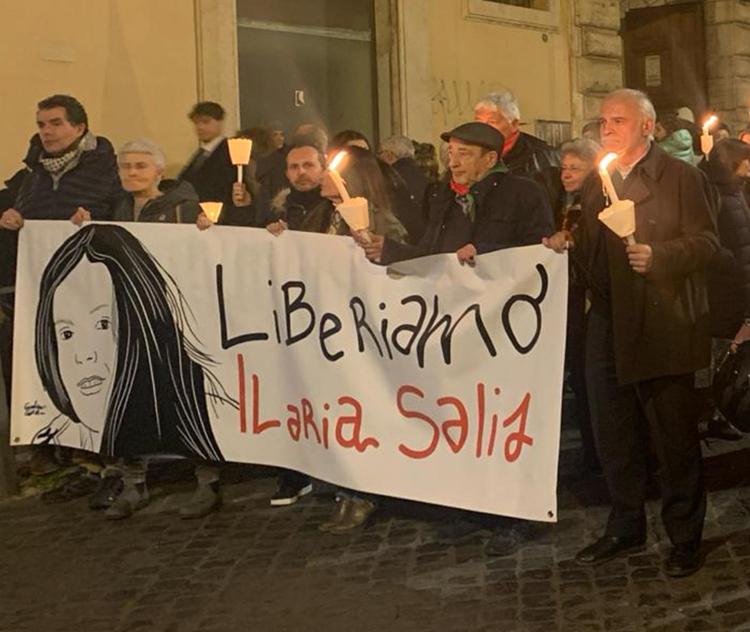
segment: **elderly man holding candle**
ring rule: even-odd
[[[577,554],[578,563],[590,566],[644,548],[646,541],[646,518],[644,508],[648,470],[649,440],[660,465],[662,519],[672,546],[664,571],[674,577],[690,575],[702,566],[700,546],[706,506],[697,425],[700,407],[694,387],[694,372],[710,363],[710,338],[707,295],[704,273],[718,246],[709,186],[700,170],[668,155],[652,141],[656,113],[646,94],[625,88],[611,93],[604,101],[600,112],[603,149],[617,154],[611,170],[588,178],[582,193],[582,219],[576,232],[561,231],[543,242],[560,253],[568,248],[585,272],[592,299],[587,332],[586,370],[597,448],[610,493],[612,507],[604,536]],[[629,244],[600,220],[601,212],[610,210],[613,195],[625,206],[634,204],[634,243]],[[602,181],[615,191],[605,198]]]

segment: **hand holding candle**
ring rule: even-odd
[[[328,167],[329,174],[343,202],[348,202],[351,198],[347,190],[346,189],[344,181],[337,170],[341,162],[347,154],[342,150],[337,153],[330,163]]]
[[[243,165],[249,165],[252,148],[252,140],[245,138],[231,138],[227,140],[229,148],[230,156],[232,164],[237,166],[237,182],[243,182],[243,174],[242,169]]]
[[[708,161],[709,157],[709,154],[713,148],[714,144],[713,136],[710,134],[710,130],[718,121],[717,115],[713,115],[707,119],[703,125],[701,139],[701,150]]]
[[[365,243],[370,243],[371,239],[369,233],[369,208],[367,199],[360,197],[350,198],[336,205],[336,209],[349,227],[351,232],[360,236]]]
[[[221,202],[201,202],[200,205],[203,212],[210,221],[214,224],[218,222],[219,218],[223,205]]]
[[[628,244],[632,245],[636,243],[634,235],[635,231],[635,206],[631,200],[620,200],[614,187],[608,168],[612,161],[617,158],[617,154],[609,152],[601,161],[599,165],[599,172],[605,189],[610,200],[610,204],[598,215],[598,219],[617,235],[626,240]]]

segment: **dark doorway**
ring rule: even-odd
[[[243,127],[266,124],[272,121],[280,121],[289,134],[302,122],[322,123],[332,134],[348,127],[362,132],[375,143],[377,132],[376,87],[373,36],[373,0],[237,0],[240,100],[241,119]]]
[[[708,109],[703,2],[688,2],[657,7],[631,10],[625,16],[622,35],[624,43],[626,86],[647,92],[658,111],[671,111],[687,105],[699,119]]]

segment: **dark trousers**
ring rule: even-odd
[[[2,364],[2,370],[6,384],[6,394],[8,406],[10,406],[12,372],[13,319],[14,294],[4,292],[0,294],[0,308],[3,313],[2,318],[0,318],[0,361]]]
[[[662,498],[662,520],[672,544],[696,543],[700,541],[706,509],[706,498],[702,475],[701,451],[697,431],[697,419],[700,409],[693,383],[693,374],[660,377],[624,386],[617,385],[611,319],[606,310],[594,308],[589,315],[586,354],[586,371],[596,444],[612,501],[612,507],[606,531],[608,535],[637,538],[646,535],[646,522],[644,508],[648,470],[649,438],[660,467],[659,474]]]

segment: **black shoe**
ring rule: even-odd
[[[645,546],[645,537],[639,538],[627,538],[605,535],[594,543],[583,549],[576,555],[576,561],[582,565],[596,565],[608,561],[617,557],[635,553],[643,550]]]
[[[700,549],[700,545],[692,544],[678,544],[673,547],[664,568],[666,574],[671,577],[685,577],[691,575],[699,570],[703,564],[703,560]]]
[[[276,492],[270,500],[270,506],[288,506],[296,503],[299,499],[312,492],[312,485],[308,478],[300,481],[299,479],[290,480],[282,476],[279,482],[279,486]]]
[[[699,435],[701,439],[715,439],[727,441],[738,441],[744,438],[744,435],[727,420],[722,417],[720,418],[713,418],[705,422],[701,422],[699,426]]]
[[[88,503],[90,510],[95,510],[108,509],[114,502],[122,492],[124,485],[122,477],[118,475],[104,476],[100,481],[96,489],[89,499]]]

